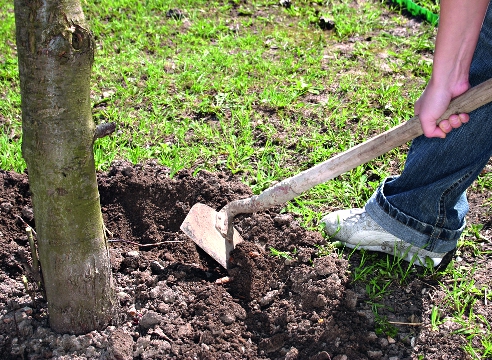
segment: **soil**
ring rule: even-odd
[[[231,200],[252,196],[250,189],[229,174],[201,172],[194,176],[188,171],[182,171],[170,179],[169,170],[152,162],[137,166],[117,161],[108,172],[97,174],[105,225],[111,233],[110,252],[116,290],[120,304],[119,318],[105,330],[77,336],[52,332],[49,327],[46,303],[31,281],[25,286],[23,279],[31,260],[24,223],[34,226],[27,175],[0,171],[0,359],[313,359],[469,359],[462,347],[467,343],[463,336],[452,332],[460,327],[450,320],[434,331],[429,321],[432,307],[444,298],[435,278],[423,276],[419,270],[413,270],[404,285],[390,284],[385,297],[381,299],[377,318],[363,285],[353,281],[350,272],[360,262],[360,255],[347,253],[319,256],[317,246],[327,243],[321,233],[304,230],[289,213],[282,213],[279,207],[261,213],[236,216],[235,226],[245,239],[232,253],[233,266],[229,271],[225,270],[181,232],[179,227],[192,206],[199,201],[218,210]],[[472,275],[476,283],[490,286],[490,263],[471,254],[460,254],[461,266],[478,263],[478,270]],[[485,225],[482,234],[488,238],[490,222],[480,202],[486,194],[472,189],[470,217]],[[479,299],[473,311],[492,321],[488,305]],[[269,254],[269,248],[297,253],[290,259]],[[392,326],[388,331],[381,331],[379,318],[385,318]],[[490,241],[480,244],[490,248]]]

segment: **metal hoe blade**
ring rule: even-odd
[[[196,243],[201,248],[222,266],[228,270],[229,264],[230,253],[238,243],[244,241],[235,228],[232,243],[225,238],[216,228],[217,212],[212,208],[204,204],[196,203],[191,209],[181,226],[180,229]]]

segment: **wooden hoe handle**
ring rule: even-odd
[[[319,164],[296,175],[286,179],[265,190],[260,194],[251,198],[234,201],[224,207],[220,212],[227,213],[228,220],[240,213],[251,213],[261,211],[273,206],[282,204],[294,198],[318,184],[325,182],[373,159],[423,134],[418,115],[409,120],[356,146],[349,149]],[[465,93],[452,100],[448,108],[438,121],[446,119],[452,114],[461,113],[468,113],[492,101],[492,78],[470,89]]]

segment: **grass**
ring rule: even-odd
[[[82,0],[83,8],[96,40],[96,58],[91,78],[94,123],[116,122],[117,128],[115,135],[95,141],[94,149],[97,171],[105,171],[116,158],[138,163],[152,158],[169,168],[172,176],[183,169],[232,172],[258,193],[280,180],[289,177],[400,123],[412,116],[412,107],[430,76],[435,28],[425,23],[411,28],[408,18],[382,0],[364,1],[357,6],[350,0],[320,1],[297,0],[290,9],[279,6],[277,0],[229,1],[148,0],[139,2],[127,0]],[[383,178],[402,169],[408,147],[403,146],[324,184],[319,185],[285,205],[286,210],[294,214],[303,226],[318,230],[320,217],[330,210],[363,205]],[[12,2],[0,2],[0,169],[22,172],[26,169],[21,155],[21,116]],[[492,341],[486,319],[474,312],[474,300],[485,297],[490,300],[489,293],[470,282],[472,277],[452,265],[450,272],[440,275],[457,283],[440,285],[449,292],[445,301],[432,309],[432,327],[438,329],[445,316],[463,325],[461,335],[467,339],[467,351],[477,358],[490,356]],[[360,265],[352,269],[353,281],[365,285],[374,313],[379,314],[383,298],[389,294],[392,286],[401,286],[419,274],[405,263],[363,252]],[[480,244],[480,224],[471,224],[460,242],[460,251],[485,256]],[[392,335],[395,329],[382,316],[376,316],[377,329]],[[484,173],[474,186],[492,189],[492,176]],[[336,27],[329,31],[320,28],[319,19],[323,16],[332,20]],[[437,13],[438,5],[432,0],[419,0],[418,4]],[[272,249],[272,255],[283,257],[295,255]],[[328,246],[318,249],[320,255],[337,250]],[[185,16],[170,16],[169,9],[179,9]]]
[[[293,255],[296,255],[294,254],[296,253],[292,254],[288,252],[278,250],[272,247],[269,248],[270,251],[270,255],[288,260],[293,260]]]
[[[441,284],[445,290],[446,294],[443,301],[443,307],[448,314],[448,318],[459,326],[455,333],[463,337],[466,341],[465,349],[476,359],[485,359],[492,357],[492,336],[490,330],[491,325],[488,319],[480,313],[479,306],[481,302],[487,303],[492,300],[492,295],[487,285],[477,286],[472,276],[477,269],[466,267],[453,267],[450,273],[451,279]]]
[[[464,349],[470,354],[473,359],[487,359],[492,355],[492,340],[490,320],[483,314],[484,309],[492,300],[490,285],[484,284],[478,285],[474,279],[475,268],[452,264],[442,273],[437,273],[431,269],[417,269],[411,265],[389,255],[383,255],[367,252],[361,249],[359,264],[352,269],[353,283],[365,286],[368,301],[375,316],[375,329],[376,333],[393,337],[398,333],[398,329],[379,312],[387,306],[384,301],[395,287],[405,286],[416,277],[428,281],[433,278],[438,280],[440,289],[444,292],[444,296],[434,299],[428,321],[433,331],[439,331],[440,327],[447,321],[455,323],[453,334],[462,338],[465,344]],[[464,243],[460,243],[459,247],[463,252]],[[353,250],[350,256],[354,254]]]
[[[402,89],[394,83],[392,76],[385,77],[380,69],[365,63],[379,61],[381,49],[388,51],[388,66],[398,66],[403,81],[406,72],[418,72],[420,60],[410,55],[416,46],[425,52],[431,49],[432,28],[423,28],[429,39],[426,44],[416,44],[380,31],[385,25],[380,18],[384,8],[369,2],[356,9],[346,1],[335,2],[328,7],[318,6],[321,10],[330,13],[338,25],[333,33],[324,32],[312,22],[316,12],[307,1],[288,9],[279,8],[275,2],[261,1],[240,5],[224,2],[181,2],[147,1],[145,6],[129,1],[115,0],[108,2],[97,1],[85,3],[85,10],[98,44],[92,82],[93,88],[94,118],[96,122],[112,121],[118,124],[118,136],[98,140],[95,146],[97,170],[106,170],[114,159],[124,158],[137,163],[153,157],[171,169],[172,174],[185,168],[231,171],[239,176],[258,193],[277,179],[287,177],[364,139],[376,131],[388,128],[411,115],[409,106],[418,94],[418,86]],[[17,121],[11,126],[14,137],[1,143],[16,142],[13,153],[18,153],[20,139],[19,98],[16,91],[5,90],[8,96],[2,100],[2,113]],[[2,76],[2,89],[17,88],[15,53],[10,49],[2,70],[11,76]],[[350,38],[357,39],[348,51],[326,52],[330,43]],[[169,8],[180,8],[187,15],[185,19],[167,18],[166,13]],[[8,158],[2,168],[23,171],[24,164],[18,161],[9,163]],[[9,26],[3,26],[5,37],[13,39],[13,21]],[[252,17],[247,14],[269,10],[269,16]],[[404,52],[398,49],[400,42],[409,42]],[[357,187],[339,191],[350,193],[361,191]],[[230,11],[243,13],[241,17],[231,18]],[[424,83],[421,78],[410,76],[421,87]],[[4,17],[12,18],[12,9],[6,9]],[[362,37],[372,36],[373,31],[379,31],[370,42]]]

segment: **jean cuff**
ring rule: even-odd
[[[406,242],[414,246],[430,251],[438,253],[446,253],[456,248],[458,240],[465,227],[465,223],[460,229],[454,230],[447,229],[428,224],[406,214],[402,211],[391,204],[384,195],[384,186],[387,181],[394,179],[394,177],[385,180],[369,200],[366,205],[365,209],[369,216],[386,231]]]

